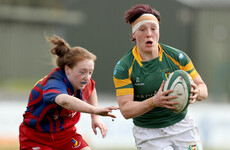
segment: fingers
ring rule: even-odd
[[[103,125],[101,129],[100,128],[102,136],[104,139],[107,134],[107,130],[108,131],[107,127]]]
[[[108,117],[116,118],[116,116],[112,114],[112,110],[116,110],[120,108],[116,107],[117,106],[111,106],[106,108],[108,109],[108,110],[106,115],[104,116],[110,116]]]
[[[158,91],[163,91],[164,85],[165,85],[165,81],[163,80],[161,85]]]
[[[195,103],[196,100],[198,95],[196,94],[190,94],[192,95],[188,98],[190,98],[190,102],[188,103],[192,104]]]
[[[116,118],[116,116],[110,113],[112,113],[112,110],[118,110],[120,108],[115,106],[111,106],[106,108],[110,109],[109,110],[107,117],[108,116],[114,118]]]
[[[174,106],[180,102],[177,101],[173,101],[167,100],[164,102],[164,106],[167,108],[173,109],[177,107]]]
[[[197,89],[197,85],[195,83],[191,83],[191,86],[195,89]]]
[[[172,105],[168,105],[164,107],[170,109],[172,110],[178,108],[176,106]]]
[[[116,118],[116,116],[112,114],[108,113],[107,117],[108,116],[114,118]]]
[[[174,91],[171,89],[169,90],[168,90],[164,92],[163,93],[164,96],[166,96]]]
[[[95,129],[99,128],[102,136],[104,139],[106,135],[108,130],[107,126],[103,123],[105,122],[103,122],[98,118],[96,119],[92,119],[92,127],[93,131],[95,134],[96,136],[97,134],[97,130]]]
[[[191,97],[189,103],[191,104],[195,103],[196,99],[191,99]]]
[[[102,123],[97,127],[99,128],[103,138],[105,138],[107,134],[108,129],[107,128],[105,124],[103,123]]]
[[[176,107],[172,105],[174,105],[178,103],[178,102],[171,101],[169,100],[174,99],[178,97],[175,95],[171,95],[169,94],[173,92],[173,90],[172,89],[164,91],[163,90],[163,86],[164,88],[165,81],[163,81],[160,88],[156,94],[155,93],[154,103],[156,107],[163,107],[171,109],[173,109]]]
[[[116,110],[120,108],[116,106],[109,106],[111,107],[106,107],[110,110]]]
[[[98,113],[97,111],[96,115],[104,116],[108,116],[114,118],[116,118],[116,116],[111,113],[113,112],[111,111],[116,110],[120,108],[116,106],[109,106],[111,107],[98,108]]]
[[[193,83],[191,83],[192,88],[191,88],[190,92],[191,94],[189,98],[190,98],[190,104],[193,104],[196,100],[199,94],[199,89],[197,85]]]
[[[91,127],[93,128],[93,131],[95,135],[97,135],[97,131],[95,126]]]

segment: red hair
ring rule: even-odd
[[[66,65],[71,68],[72,68],[79,62],[85,59],[87,59],[95,61],[97,56],[87,50],[83,48],[78,46],[79,47],[70,47],[68,43],[63,39],[55,35],[52,37],[47,37],[47,40],[51,42],[54,46],[51,50],[51,52],[53,55],[57,55],[56,62],[56,64],[58,67],[63,69],[65,66]]]
[[[151,14],[153,14],[158,20],[160,23],[160,14],[157,10],[153,9],[148,5],[143,4],[139,4],[133,7],[125,13],[125,17],[124,18],[126,22],[127,23],[131,24],[138,18],[142,15],[146,13]]]
[[[125,12],[124,21],[125,19],[126,23],[131,24],[138,18],[142,15],[147,13],[148,14],[153,14],[157,19],[160,24],[160,14],[157,10],[153,9],[148,5],[143,4],[139,4],[132,7],[132,8]],[[135,41],[135,40],[131,35],[131,41]]]

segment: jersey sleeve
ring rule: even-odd
[[[86,86],[83,90],[83,98],[84,100],[88,99],[91,95],[95,87],[95,81],[91,78],[87,85]]]
[[[116,90],[116,94],[117,96],[126,95],[133,95],[134,93],[133,85],[131,79],[131,74],[132,68],[127,67],[127,65],[121,61],[119,61],[116,66],[115,66],[113,79]]]
[[[198,75],[198,73],[195,68],[191,60],[187,54],[182,51],[180,51],[178,55],[178,60],[180,64],[180,69],[185,71],[189,73],[192,78],[193,79],[197,77]]]
[[[161,44],[162,47],[165,51],[166,49],[166,54],[174,63],[175,64],[179,67],[180,70],[183,70],[190,74],[190,75],[192,78],[193,79],[197,77],[198,75],[198,73],[195,68],[191,60],[188,55],[184,52],[182,51],[167,45]]]
[[[47,82],[47,83],[44,88],[43,98],[45,102],[48,102],[55,103],[55,99],[57,95],[62,94],[68,94],[67,90],[67,86],[64,82],[64,81],[56,79],[49,79]]]

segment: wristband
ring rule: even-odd
[[[155,106],[151,98],[147,100],[148,103],[153,109]]]

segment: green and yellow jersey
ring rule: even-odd
[[[113,76],[117,96],[128,95],[134,95],[134,101],[142,101],[151,97],[154,96],[159,89],[162,81],[167,79],[168,75],[172,72],[179,69],[188,72],[193,79],[197,77],[198,74],[192,62],[188,56],[184,52],[169,46],[162,44],[158,44],[160,50],[158,58],[148,61],[142,61],[136,46],[125,54],[117,64],[114,70],[114,78]],[[136,126],[150,128],[160,128],[169,126],[174,124],[182,120],[185,116],[187,112],[187,109],[180,113],[173,113],[170,109],[159,107],[157,107],[146,113],[133,119],[133,121]]]

